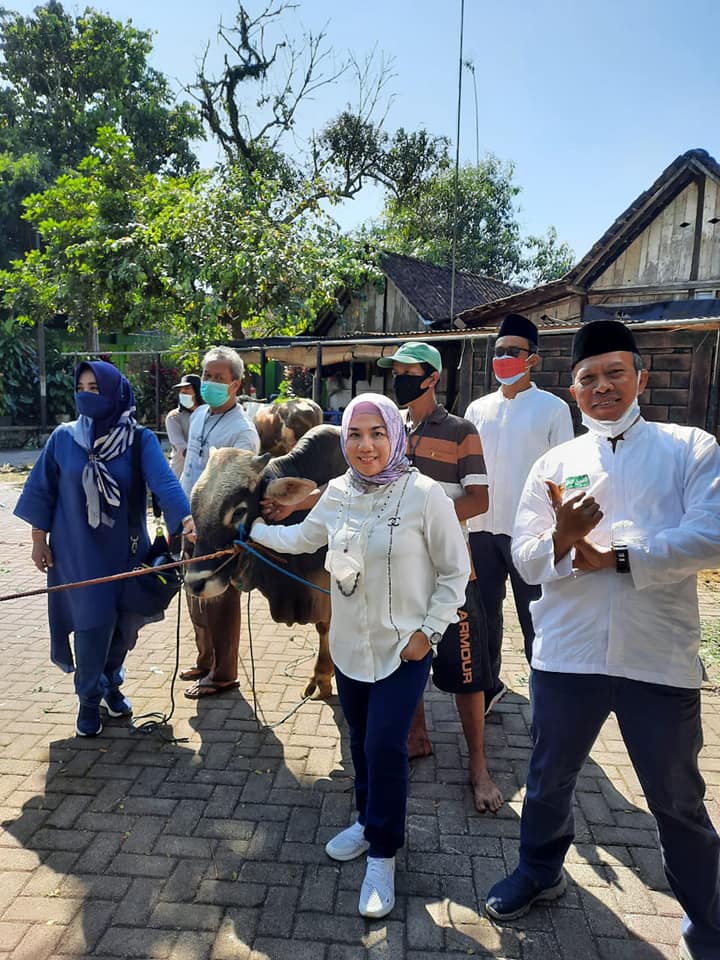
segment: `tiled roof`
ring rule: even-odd
[[[426,322],[432,323],[450,320],[451,278],[451,268],[437,266],[415,258],[389,253],[381,255],[381,269],[393,282]],[[464,271],[456,271],[454,309],[456,314],[466,309],[520,292],[523,288],[496,279]]]

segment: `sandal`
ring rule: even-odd
[[[185,681],[196,681],[202,679],[208,675],[209,671],[196,666],[182,671],[179,674],[179,679]]]
[[[240,684],[236,681],[220,684],[213,681],[203,683],[199,681],[184,691],[184,696],[189,699],[202,699],[208,697],[217,696],[238,688]]]

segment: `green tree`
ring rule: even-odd
[[[58,312],[67,314],[69,329],[83,331],[92,347],[98,331],[169,329],[191,325],[187,311],[199,313],[193,292],[197,266],[184,241],[202,174],[173,177],[146,173],[137,165],[129,139],[108,128],[100,128],[97,146],[79,165],[77,170],[60,176],[52,187],[25,200],[26,218],[43,235],[42,249],[33,249],[0,276],[4,306],[16,315],[48,317]]]
[[[3,180],[12,177],[12,189],[4,196],[1,210],[4,241],[0,264],[29,247],[21,223],[21,199],[46,188],[61,174],[75,168],[89,152],[101,127],[111,127],[129,137],[138,167],[149,172],[187,173],[197,166],[189,141],[204,136],[202,124],[191,102],[177,103],[166,78],[147,64],[152,47],[151,35],[89,8],[81,15],[71,16],[57,0],[49,0],[28,17],[0,10],[0,164]],[[12,164],[22,165],[12,174]]]
[[[128,139],[104,127],[91,154],[45,192],[28,197],[25,217],[43,236],[43,248],[31,250],[0,276],[4,305],[13,315],[30,318],[65,313],[70,329],[82,331],[94,350],[99,332],[162,329],[186,351],[195,351],[202,342],[235,336],[301,332],[322,310],[333,306],[343,286],[360,287],[368,276],[378,276],[372,255],[364,245],[344,235],[316,200],[308,202],[314,186],[301,182],[296,190],[235,163],[213,175],[198,173],[185,177],[144,173],[137,165]]]
[[[559,242],[555,227],[550,226],[543,236],[529,236],[526,241],[527,257],[526,255],[525,278],[530,284],[535,285],[557,279],[565,275],[571,268],[575,262],[574,251],[567,243]]]
[[[515,200],[521,189],[512,182],[513,166],[489,155],[480,165],[462,168],[459,175],[457,199],[457,266],[463,269],[504,279],[515,276],[519,271],[522,259],[522,244],[515,208]],[[381,223],[382,242],[391,251],[417,257],[446,267],[452,263],[453,225],[455,210],[455,182],[453,170],[446,169],[434,177],[409,200],[387,199]]]
[[[522,238],[516,205],[521,189],[514,181],[514,165],[488,154],[478,166],[464,166],[459,172],[456,208],[455,175],[447,166],[423,182],[418,189],[405,196],[388,196],[375,236],[380,244],[390,251],[420,258],[442,266],[451,266],[452,260],[454,219],[457,214],[457,238],[456,263],[458,268],[508,281],[537,283],[560,276],[571,266],[573,255],[567,244],[559,244],[553,227],[542,237]]]
[[[266,178],[258,171],[249,172],[240,162],[222,168],[194,214],[187,238],[201,267],[199,285],[209,293],[206,309],[229,325],[235,336],[302,333],[322,310],[335,307],[342,287],[358,288],[370,277],[380,279],[374,254],[367,245],[343,234],[315,197],[313,182],[300,181],[295,191],[279,180]]]
[[[283,15],[294,6],[281,0],[271,0],[258,16],[253,17],[241,2],[232,26],[220,26],[218,32],[225,50],[223,70],[216,76],[209,73],[203,58],[195,83],[187,90],[197,101],[202,116],[231,164],[243,166],[248,173],[258,172],[293,193],[302,181],[312,185],[312,191],[305,191],[308,205],[325,198],[333,202],[354,197],[368,181],[380,182],[395,195],[408,196],[432,173],[447,161],[447,139],[431,136],[425,129],[410,134],[401,128],[391,138],[384,129],[385,115],[392,97],[386,94],[392,75],[392,64],[375,51],[363,58],[352,55],[342,62],[336,58],[324,32],[306,34],[299,43],[282,32]],[[347,103],[335,116],[315,125],[317,132],[306,142],[298,143],[297,124],[300,115],[317,90],[342,78],[353,78],[357,93],[354,104]]]

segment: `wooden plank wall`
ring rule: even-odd
[[[694,230],[697,214],[698,186],[693,182],[685,188],[648,226],[592,285],[592,289],[610,288],[685,280],[690,277],[694,239]]]
[[[698,269],[698,279],[717,278],[720,274],[720,185],[715,181],[707,178],[705,184],[705,190],[702,229],[702,236]],[[713,224],[711,220],[719,221]]]
[[[714,179],[706,178],[703,189],[703,204],[697,277],[692,276],[693,254],[698,212],[698,183],[690,184],[669,204],[592,285],[593,290],[660,283],[681,282],[687,280],[717,279],[720,274],[720,186]]]

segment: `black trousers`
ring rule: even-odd
[[[525,654],[529,664],[531,660],[534,632],[529,606],[532,601],[539,599],[542,589],[536,585],[528,585],[520,576],[513,564],[510,549],[511,539],[508,535],[474,531],[470,536],[471,553],[476,576],[475,585],[478,600],[485,612],[488,634],[488,644],[493,685],[488,692],[498,689],[502,655],[503,621],[502,605],[506,595],[506,581],[510,578],[517,612],[523,634]]]

